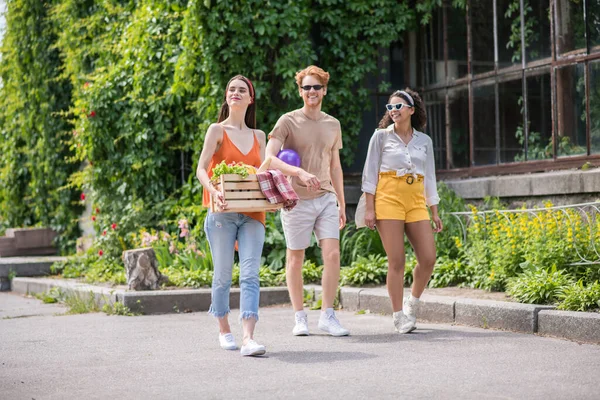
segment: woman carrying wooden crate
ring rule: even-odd
[[[259,270],[265,235],[265,212],[242,213],[234,212],[209,212],[205,220],[204,228],[210,245],[214,267],[212,287],[212,302],[209,312],[218,319],[220,347],[227,350],[236,350],[237,346],[228,321],[230,292],[235,246],[237,240],[240,266],[240,316],[243,328],[243,341],[240,353],[245,356],[256,356],[266,353],[265,346],[258,344],[253,337],[256,322],[258,318],[259,296]],[[266,141],[264,132],[256,129],[256,109],[254,88],[250,80],[243,76],[238,75],[229,80],[217,123],[211,125],[207,131],[196,174],[204,189],[203,196],[203,206],[208,207],[212,196],[219,210],[227,211],[227,203],[222,193],[211,184],[212,171],[215,166],[223,161],[227,164],[234,163],[243,163],[258,168],[264,159]]]

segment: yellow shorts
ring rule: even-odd
[[[426,202],[424,194],[424,189],[423,176],[419,175],[415,179],[412,175],[396,176],[395,171],[380,172],[375,198],[375,211],[377,220],[402,220],[407,223],[421,221],[430,219],[426,206]]]

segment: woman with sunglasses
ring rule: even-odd
[[[245,356],[256,356],[266,353],[265,346],[259,344],[252,338],[258,317],[259,297],[259,270],[265,235],[265,213],[209,212],[205,219],[204,228],[210,246],[214,267],[212,286],[210,313],[217,318],[219,327],[219,339],[220,347],[226,350],[236,350],[237,346],[228,321],[230,293],[235,245],[237,240],[240,268],[240,318],[243,330],[243,341],[240,353]],[[211,194],[220,210],[226,211],[227,203],[222,194],[211,183],[212,169],[224,160],[227,164],[241,162],[258,168],[264,159],[266,143],[265,133],[256,129],[256,109],[254,88],[250,80],[239,74],[228,82],[217,123],[210,126],[206,135],[196,174],[203,187],[203,206],[208,207]]]
[[[432,140],[422,132],[426,124],[426,112],[424,104],[418,93],[407,88],[392,93],[386,106],[386,112],[379,124],[379,128],[371,138],[362,178],[362,189],[366,197],[365,225],[373,230],[376,225],[388,258],[387,288],[392,303],[394,328],[400,333],[408,333],[416,329],[416,314],[418,302],[431,276],[436,258],[436,250],[433,232],[441,232],[442,222],[438,215],[439,198],[437,191]],[[413,284],[410,297],[403,301],[405,260],[404,237],[405,233],[415,252],[417,263],[413,273]],[[427,209],[427,204],[431,212],[432,227]]]

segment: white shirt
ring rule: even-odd
[[[409,174],[424,176],[424,195],[429,206],[437,205],[439,201],[437,190],[435,171],[434,152],[432,141],[428,135],[413,129],[413,136],[407,146],[393,130],[393,124],[386,128],[375,131],[370,141],[362,177],[362,191],[366,193],[375,194],[379,178],[379,172],[395,171],[398,176]]]

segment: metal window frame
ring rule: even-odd
[[[586,49],[576,49],[569,53],[558,55],[555,23],[557,0],[549,0],[550,12],[550,40],[551,56],[544,59],[528,62],[525,44],[525,27],[524,0],[520,0],[521,46],[521,64],[499,69],[498,62],[498,29],[497,0],[493,0],[494,12],[494,71],[473,75],[472,2],[482,0],[467,0],[465,18],[467,26],[467,76],[451,81],[448,76],[448,31],[447,10],[450,0],[443,0],[443,45],[445,80],[420,89],[425,93],[445,91],[446,111],[446,120],[445,135],[447,143],[451,143],[450,111],[448,94],[450,89],[467,84],[469,101],[469,168],[451,168],[451,146],[446,145],[446,163],[447,170],[437,170],[440,177],[451,177],[478,176],[492,174],[500,175],[513,173],[541,171],[553,169],[571,168],[587,161],[600,166],[600,155],[592,155],[591,150],[590,87],[590,62],[600,59],[600,53],[592,53],[588,20],[589,12],[589,0],[583,0],[586,43]],[[584,70],[586,105],[586,155],[558,157],[557,126],[559,116],[556,104],[556,70],[561,67],[584,63]],[[520,70],[523,90],[524,108],[523,122],[525,137],[525,147],[526,161],[509,163],[500,163],[499,89],[498,85],[502,78]],[[529,116],[529,102],[527,88],[527,77],[540,67],[549,67],[551,84],[551,138],[553,145],[553,158],[548,160],[528,160]],[[475,153],[473,84],[490,78],[494,80],[496,101],[495,100],[496,128],[496,164],[481,166],[474,165]]]

